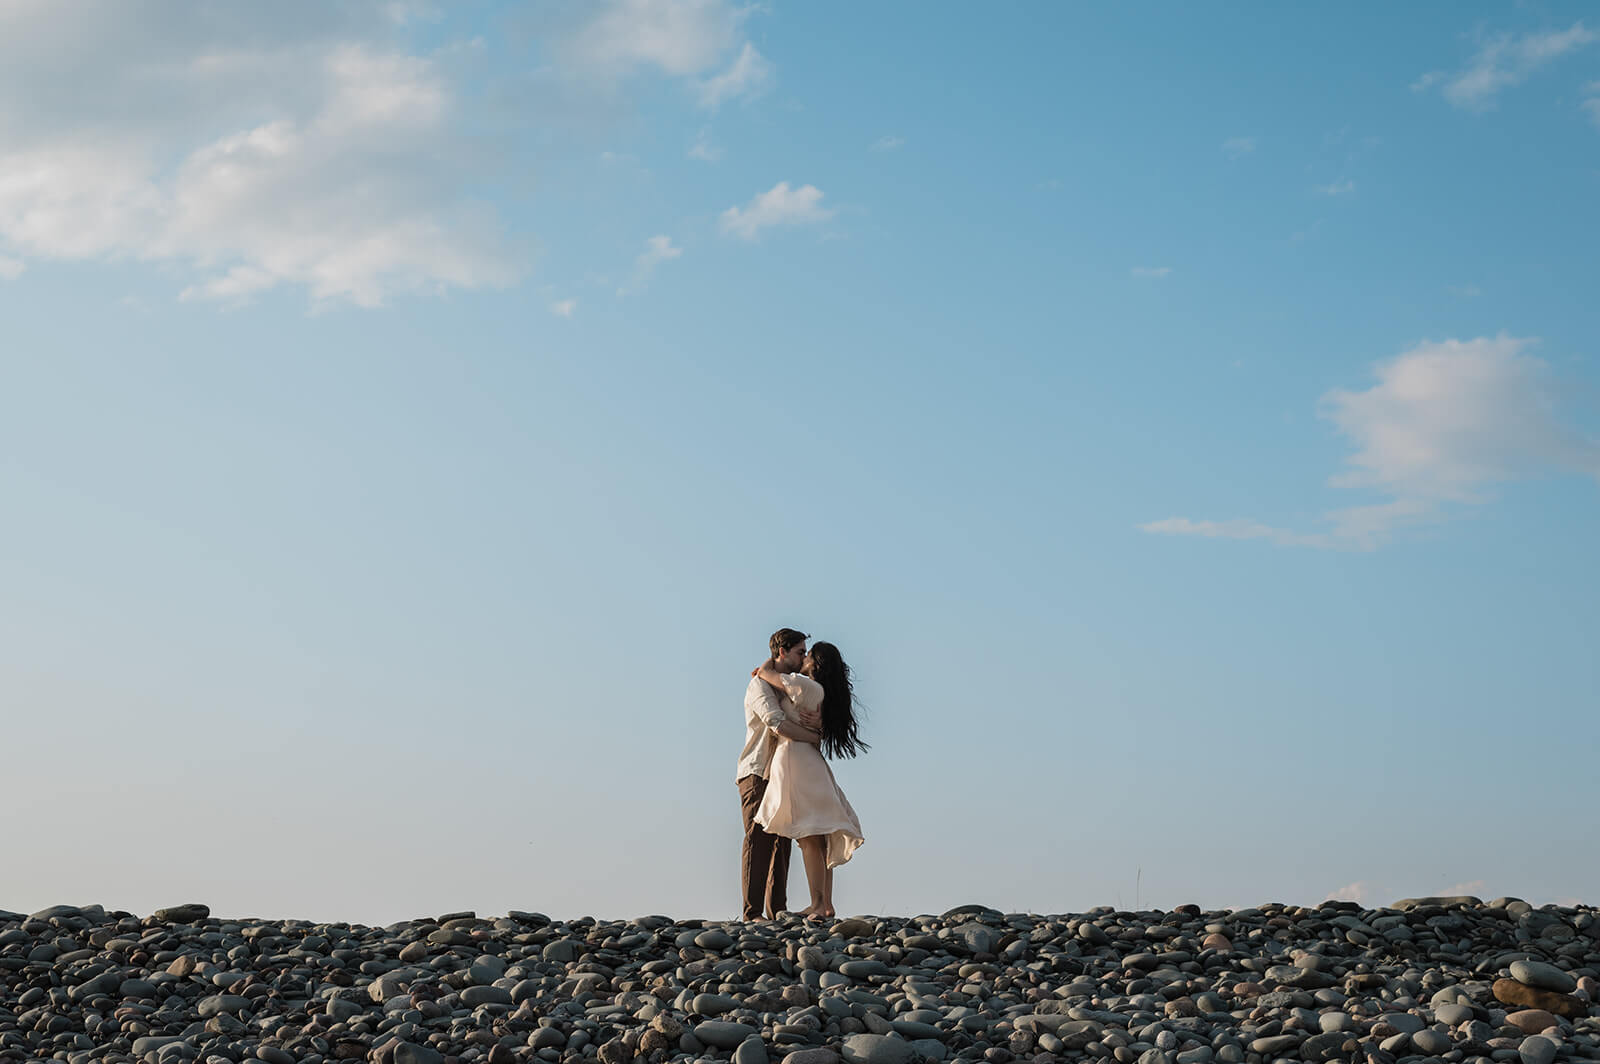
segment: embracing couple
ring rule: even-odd
[[[850,672],[834,644],[818,641],[807,653],[805,633],[784,627],[769,638],[770,658],[753,672],[744,698],[746,737],[736,774],[744,826],[741,877],[744,921],[773,918],[786,909],[791,840],[799,840],[812,904],[801,914],[812,920],[833,916],[833,868],[848,861],[863,840],[857,816],[837,784],[825,758],[853,757],[869,747],[858,737]]]

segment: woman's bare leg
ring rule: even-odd
[[[826,836],[817,835],[802,838],[798,840],[804,863],[811,901],[810,907],[802,914],[808,917],[821,915],[825,907],[825,893],[827,885],[826,850]]]
[[[824,889],[824,906],[823,915],[833,918],[836,914],[833,897],[834,868],[828,867],[825,874]]]

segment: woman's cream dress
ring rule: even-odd
[[[864,841],[856,814],[837,784],[830,767],[816,745],[781,738],[771,761],[768,784],[762,802],[753,819],[769,833],[796,839],[818,835],[827,835],[827,867],[831,868],[849,861],[855,849]],[[816,711],[824,698],[822,685],[801,673],[783,675],[787,711],[801,708]]]

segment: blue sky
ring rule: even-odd
[[[857,672],[871,754],[836,766],[869,840],[837,881],[842,911],[916,913],[976,900],[1013,910],[1393,898],[1439,891],[1594,901],[1600,862],[1587,847],[1595,741],[1600,434],[1593,258],[1600,206],[1600,28],[1579,4],[1442,4],[1392,8],[730,3],[160,5],[0,2],[0,589],[0,686],[9,709],[0,908],[95,902],[142,911],[193,898],[225,911],[381,922],[445,910],[732,916],[737,898],[739,697],[771,629],[790,624],[837,643]]]

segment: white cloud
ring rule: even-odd
[[[183,289],[184,297],[235,300],[284,284],[304,286],[316,300],[376,306],[396,292],[507,284],[516,277],[516,256],[504,247],[490,211],[466,190],[487,174],[451,133],[456,103],[446,72],[435,60],[396,52],[385,40],[391,20],[382,8],[308,8],[304,18],[287,19],[256,8],[230,7],[205,19],[152,0],[106,5],[65,0],[0,6],[0,237],[24,259],[159,261],[199,275]]]
[[[1592,122],[1600,127],[1600,81],[1595,81],[1584,85],[1583,90],[1586,98],[1580,101],[1580,107],[1587,112]]]
[[[710,141],[708,129],[702,128],[687,153],[690,158],[694,158],[709,162],[714,162],[720,159],[723,153],[722,149]]]
[[[1474,284],[1466,284],[1464,285],[1452,285],[1447,287],[1447,291],[1453,295],[1464,298],[1476,298],[1482,296],[1482,291],[1480,287]]]
[[[572,298],[552,302],[548,308],[552,314],[565,318],[572,318],[577,308],[577,300]]]
[[[595,73],[614,76],[652,67],[671,76],[696,76],[711,68],[737,43],[742,21],[748,12],[722,0],[611,0],[583,10],[598,12],[558,46],[568,61]]]
[[[1354,193],[1356,186],[1354,180],[1345,180],[1345,181],[1316,186],[1314,191],[1321,195],[1332,197],[1346,196]]]
[[[883,152],[893,151],[905,145],[905,139],[897,135],[888,134],[881,137],[871,145],[872,151]]]
[[[746,41],[737,57],[727,70],[707,80],[701,85],[700,100],[703,107],[715,109],[728,100],[742,97],[752,98],[769,89],[775,77],[775,67],[757,51],[751,43]]]
[[[1376,896],[1375,889],[1371,883],[1364,881],[1357,881],[1338,888],[1328,894],[1327,900],[1355,902],[1364,904]]]
[[[1435,892],[1435,896],[1443,897],[1482,896],[1485,890],[1486,884],[1484,880],[1476,880],[1460,882]]]
[[[1223,142],[1222,149],[1230,159],[1237,159],[1253,152],[1256,147],[1256,137],[1233,137]]]
[[[1423,343],[1376,367],[1377,383],[1362,392],[1336,389],[1323,396],[1320,413],[1357,446],[1346,470],[1329,479],[1330,487],[1374,491],[1383,501],[1335,510],[1325,515],[1330,531],[1304,535],[1250,521],[1215,522],[1173,518],[1138,526],[1146,532],[1242,539],[1267,539],[1278,544],[1360,549],[1376,549],[1402,528],[1444,520],[1456,507],[1488,503],[1495,485],[1550,473],[1576,473],[1600,480],[1600,439],[1570,426],[1560,414],[1560,403],[1544,362],[1525,353],[1534,341],[1502,334],[1496,337]]]
[[[649,273],[660,263],[681,257],[683,248],[675,246],[668,235],[655,235],[646,240],[646,249],[636,258],[636,269]]]
[[[1556,59],[1600,39],[1600,34],[1590,30],[1579,20],[1566,30],[1529,33],[1519,37],[1509,34],[1497,34],[1481,42],[1477,53],[1464,69],[1454,73],[1434,71],[1421,75],[1411,86],[1414,91],[1425,91],[1437,86],[1448,101],[1462,109],[1481,110],[1491,106],[1496,95],[1503,90],[1521,83],[1539,68]]]
[[[22,261],[0,255],[0,279],[13,280],[21,276],[26,267]]]
[[[1138,525],[1139,530],[1154,534],[1199,536],[1205,538],[1219,538],[1244,540],[1263,539],[1285,546],[1327,546],[1326,537],[1300,535],[1287,530],[1273,527],[1252,520],[1238,519],[1225,521],[1193,520],[1185,518],[1169,518]]]
[[[772,86],[777,68],[744,36],[745,19],[762,8],[721,0],[551,0],[529,11],[533,35],[546,44],[554,61],[550,72],[556,79],[583,83],[587,93],[613,93],[623,80],[641,74],[659,74],[680,80],[694,91],[701,106],[712,110],[735,98],[753,98]],[[559,97],[561,104],[571,99],[570,94]]]
[[[617,290],[617,296],[625,296],[647,284],[660,264],[682,257],[683,249],[673,244],[669,235],[659,234],[647,239],[645,248],[635,259],[633,273],[628,283]]]
[[[1160,267],[1133,267],[1130,272],[1133,277],[1159,279],[1169,276],[1172,271],[1171,267],[1162,266]]]
[[[832,210],[821,206],[822,191],[809,184],[793,190],[786,180],[756,196],[744,207],[731,207],[722,213],[720,223],[723,230],[748,240],[754,240],[763,230],[774,227],[812,224],[826,220],[834,215]]]

